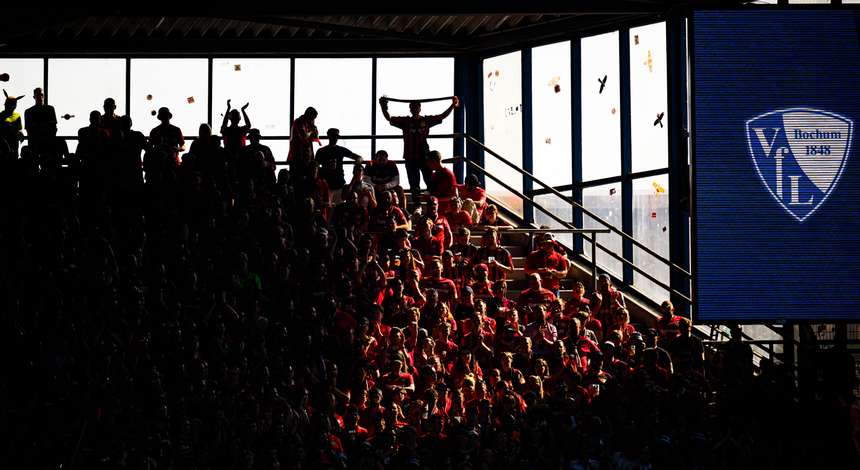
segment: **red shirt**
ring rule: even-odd
[[[464,226],[468,227],[468,226],[472,225],[472,221],[471,217],[468,212],[461,210],[450,215],[450,223],[455,227]]]
[[[566,258],[554,250],[549,253],[543,250],[536,250],[529,254],[526,260],[526,271],[527,273],[536,271],[541,268],[548,268],[554,270],[568,270],[569,264]],[[541,273],[540,275],[543,286],[551,290],[558,290],[560,286],[560,279],[545,273]]]
[[[418,251],[426,262],[428,257],[437,256],[441,256],[444,250],[444,243],[442,239],[434,237],[427,239],[416,237],[411,240],[411,247]]]
[[[440,301],[447,302],[451,308],[458,297],[456,285],[452,280],[447,278],[433,279],[428,277],[421,281],[421,287],[424,289],[434,289],[438,292]]]
[[[539,304],[548,305],[556,300],[555,294],[549,290],[542,287],[538,291],[530,288],[522,291],[518,299],[518,306],[521,308],[531,305]]]
[[[455,175],[453,173],[450,169],[443,167],[433,171],[429,187],[430,193],[433,196],[440,198],[450,198],[455,195],[456,181]]]
[[[484,247],[479,248],[472,261],[473,265],[481,263],[487,264],[489,270],[488,274],[491,281],[506,279],[507,275],[506,271],[500,269],[493,264],[489,262],[489,258],[492,257],[501,264],[508,267],[513,267],[512,257],[506,249],[500,246],[494,248]]]
[[[404,160],[423,160],[427,149],[427,138],[430,128],[441,123],[443,120],[442,116],[436,115],[432,116],[414,116],[391,117],[389,121],[391,125],[402,130],[404,139],[404,151],[403,156]]]

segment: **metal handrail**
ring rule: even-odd
[[[593,213],[571,198],[559,192],[549,185],[540,180],[530,173],[520,168],[516,165],[501,156],[473,137],[467,135],[466,139],[473,144],[495,157],[503,163],[533,181],[539,184],[554,195],[580,210],[585,214],[594,219],[632,243],[639,248],[674,269],[691,278],[692,274],[685,269],[673,263],[668,259],[657,253],[631,236],[618,229],[613,225]]]
[[[592,243],[592,252],[595,252],[595,246],[599,248],[625,265],[629,266],[635,271],[660,287],[676,295],[680,298],[688,302],[692,302],[692,299],[668,285],[657,279],[637,266],[631,261],[624,258],[618,255],[608,248],[603,245],[583,234],[583,238]],[[484,168],[469,160],[465,160],[466,164],[482,173],[521,199],[530,202],[536,208],[548,215],[550,218],[568,228],[575,228],[574,225],[561,219],[547,210],[530,198],[515,189],[495,176],[487,172]],[[594,254],[591,261],[593,267],[598,263]],[[612,230],[611,226],[607,229]]]

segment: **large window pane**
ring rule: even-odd
[[[533,173],[545,183],[555,186],[572,183],[571,111],[570,42],[566,41],[532,49],[532,67]],[[540,185],[535,184],[535,189],[541,189]]]
[[[522,167],[522,126],[521,53],[519,51],[483,60],[484,131],[485,145],[515,165]],[[489,153],[485,153],[485,170],[518,191],[522,192],[522,175],[501,162]],[[487,177],[486,186],[488,194],[504,205],[522,215],[522,200]]]
[[[454,58],[379,58],[377,62],[377,97],[387,96],[391,98],[412,99],[444,97],[454,95]],[[377,135],[401,135],[402,131],[392,126],[383,118],[380,106],[375,104]],[[450,100],[422,103],[422,115],[434,115],[443,113],[451,104]],[[409,116],[409,104],[391,102],[388,107],[391,116]],[[442,123],[431,129],[431,134],[448,134],[453,132],[453,114]],[[449,156],[452,146],[442,151],[443,156]],[[402,153],[390,156],[398,159],[402,158]]]
[[[585,208],[613,226],[620,229],[622,225],[622,204],[621,183],[610,184],[583,189],[583,204]],[[623,263],[598,247],[597,254],[597,264],[600,270],[608,271],[621,278]],[[621,256],[622,252],[622,241],[621,236],[615,233],[597,235],[598,244]],[[586,215],[583,215],[583,228],[607,228],[603,224]],[[586,258],[591,259],[591,243],[586,241],[583,246]]]
[[[38,87],[43,87],[44,67],[43,59],[20,59],[0,58],[0,73],[6,73],[10,76],[8,82],[0,83],[0,88],[4,89],[10,96],[24,96],[17,104],[17,112],[23,116],[26,109],[34,105],[33,94],[33,90]],[[51,97],[48,95],[49,102]]]
[[[571,205],[561,198],[552,194],[534,197],[535,202],[563,221],[571,223],[573,214]],[[541,210],[535,208],[534,213],[535,223],[540,226],[544,226],[555,229],[569,228],[555,220]],[[569,233],[556,233],[556,239],[569,248],[573,249],[573,234]],[[562,193],[569,197],[572,197],[572,191]]]
[[[48,59],[50,103],[55,109],[58,119],[58,135],[69,136],[76,136],[79,129],[89,125],[89,113],[95,110],[104,113],[103,106],[104,100],[109,97],[114,99],[117,107],[115,113],[123,116],[126,112],[126,94],[125,85],[126,63],[125,59]],[[73,117],[67,120],[61,117],[67,114]]]
[[[357,58],[351,59],[296,59],[295,64],[295,117],[302,115],[307,107],[313,107],[319,112],[315,123],[321,136],[325,136],[327,128],[339,128],[341,135],[369,135],[371,131],[372,71],[371,59]]]
[[[633,195],[633,235],[635,239],[665,258],[669,258],[669,229],[668,174],[653,177],[634,180],[632,185]],[[669,284],[670,269],[667,265],[634,245],[633,258],[635,265],[664,283]],[[668,299],[669,293],[634,270],[634,285],[640,290],[655,301],[660,301]]]
[[[213,91],[212,120],[214,131],[218,134],[226,109],[226,103],[228,99],[232,100],[231,104],[234,109],[238,109],[246,103],[250,103],[247,112],[254,128],[258,128],[263,136],[289,135],[290,129],[289,117],[290,113],[290,59],[213,59]]]
[[[197,136],[200,124],[207,122],[208,90],[208,61],[204,59],[132,59],[131,64],[131,115],[135,128],[147,135],[155,127],[160,124],[155,115],[159,107],[168,107],[173,117],[170,123],[180,128],[184,136]],[[186,144],[187,149],[191,144]]]
[[[581,95],[582,117],[582,179],[586,181],[619,175],[621,170],[620,153],[620,114],[626,110],[620,109],[619,62],[619,36],[618,31],[581,39],[581,76],[582,90]]]
[[[667,69],[666,56],[666,27],[664,22],[630,29],[631,130],[632,158],[632,171],[637,172],[668,167]]]

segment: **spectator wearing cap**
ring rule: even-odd
[[[530,253],[527,257],[524,270],[528,274],[536,274],[540,275],[543,287],[551,291],[557,296],[560,288],[560,279],[566,276],[569,268],[569,262],[566,256],[557,251],[555,242],[551,234],[545,233],[539,238],[538,249]]]
[[[152,129],[149,136],[150,144],[154,147],[166,152],[169,159],[179,164],[179,152],[185,151],[185,139],[180,129],[169,122],[173,116],[167,107],[162,107],[158,110],[156,118],[160,121],[159,125]]]
[[[330,128],[327,132],[328,144],[316,150],[315,161],[320,167],[319,175],[325,179],[330,188],[338,188],[332,190],[332,201],[334,205],[341,201],[341,190],[346,183],[344,175],[344,167],[343,163],[345,158],[349,158],[359,163],[362,158],[345,147],[337,145],[339,138],[339,130],[335,128]]]
[[[262,154],[265,167],[265,182],[274,182],[276,167],[276,162],[271,148],[261,143],[261,134],[258,128],[251,128],[248,132],[248,139],[250,143],[247,146],[243,147],[239,157],[239,168],[241,169],[246,161],[250,160],[256,154]],[[336,187],[341,189],[342,185]],[[333,187],[329,183],[329,188]]]

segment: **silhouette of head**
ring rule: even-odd
[[[413,116],[417,116],[420,114],[421,110],[421,103],[417,101],[413,101],[409,103],[409,106],[410,112]]]
[[[116,108],[116,104],[114,99],[109,97],[104,100],[103,107],[105,116],[112,116]]]
[[[161,107],[158,111],[157,116],[157,120],[162,121],[164,123],[169,123],[170,119],[173,117],[171,113],[167,107]]]
[[[35,88],[34,91],[33,97],[36,105],[40,105],[44,104],[44,94],[42,88]]]

